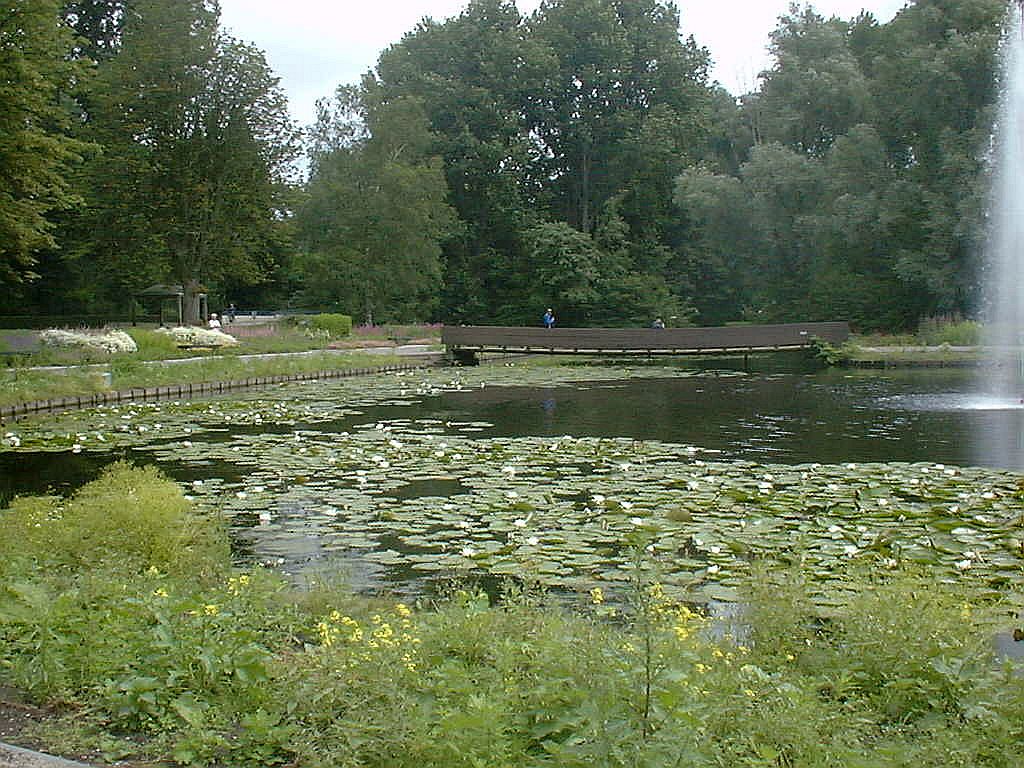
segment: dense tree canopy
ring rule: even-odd
[[[5,3],[0,22],[0,282],[17,282],[35,277],[33,270],[39,249],[55,246],[53,214],[77,202],[68,183],[69,167],[85,146],[68,135],[70,115],[60,105],[61,96],[70,89],[79,70],[69,62],[73,39],[70,31],[62,22],[56,0],[14,0]]]
[[[527,17],[509,0],[469,0],[461,14],[442,22],[426,18],[382,54],[359,86],[341,86],[309,132],[306,180],[294,178],[297,137],[276,79],[258,50],[222,33],[216,0],[11,0],[0,16],[0,299],[26,310],[58,307],[109,312],[131,290],[156,281],[208,288],[217,297],[339,310],[361,319],[534,324],[549,305],[564,324],[645,325],[658,314],[677,324],[847,318],[860,328],[902,329],[931,314],[975,312],[988,172],[986,165],[998,85],[997,54],[1008,16],[1003,0],[914,0],[885,25],[866,13],[851,19],[824,17],[810,5],[792,5],[767,41],[774,59],[754,92],[734,95],[708,80],[709,52],[678,32],[690,4],[655,0],[548,0]]]

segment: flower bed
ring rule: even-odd
[[[219,331],[186,326],[161,329],[157,332],[169,334],[179,346],[202,347],[221,347],[238,345],[238,340],[232,335]]]
[[[83,349],[106,352],[110,354],[121,353],[135,353],[138,348],[134,340],[125,332],[118,330],[109,330],[101,332],[75,331],[56,329],[43,330],[39,335],[40,341],[44,346],[68,349]]]

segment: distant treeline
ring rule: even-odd
[[[294,306],[350,314],[359,322],[537,323],[545,307],[554,307],[561,325],[645,325],[660,315],[674,324],[846,319],[862,330],[895,330],[937,314],[972,314],[978,307],[990,138],[998,98],[998,47],[1008,19],[1004,0],[916,0],[885,25],[867,14],[846,21],[793,5],[770,37],[774,65],[760,76],[758,91],[736,98],[708,79],[709,55],[698,40],[679,38],[679,20],[688,7],[658,0],[551,0],[525,18],[510,0],[471,0],[461,15],[441,24],[427,19],[382,53],[374,71],[320,102],[316,124],[301,133],[288,117],[286,100],[261,51],[223,33],[214,0],[19,0],[0,12],[0,298],[8,314],[124,313],[136,292],[154,283],[183,284],[193,317],[201,290],[211,293],[211,306]]]

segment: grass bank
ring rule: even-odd
[[[972,593],[914,570],[851,573],[827,612],[812,605],[797,567],[782,574],[763,571],[750,582],[740,636],[724,634],[704,616],[666,598],[641,533],[627,543],[635,550],[630,600],[610,607],[600,590],[555,604],[522,576],[497,605],[471,586],[454,587],[447,595],[412,606],[386,599],[363,599],[332,583],[296,592],[267,570],[232,570],[225,528],[218,519],[196,516],[176,485],[154,472],[119,465],[69,499],[25,498],[0,511],[0,681],[54,714],[19,740],[30,746],[110,761],[169,760],[182,765],[421,768],[583,766],[856,766],[860,768],[929,765],[1007,768],[1020,765],[1024,690],[1014,669],[991,653],[991,634],[1007,622],[1008,604],[981,603]]]
[[[310,354],[241,359],[235,356],[210,355],[200,359],[169,363],[149,362],[121,356],[105,365],[72,367],[57,371],[26,368],[0,369],[0,406],[39,400],[90,395],[101,392],[189,383],[217,382],[278,375],[289,375],[392,365],[402,361],[397,356],[352,352],[316,352]]]

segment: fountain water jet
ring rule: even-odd
[[[986,465],[1006,466],[1011,455],[1019,456],[1024,443],[1024,421],[1021,410],[1024,405],[1024,185],[1024,25],[1024,0],[1017,0],[1012,11],[1014,25],[1023,32],[1008,34],[1002,47],[1002,96],[995,134],[993,182],[989,204],[990,227],[985,259],[988,268],[986,286],[985,345],[989,358],[984,368],[983,395],[979,401],[995,411],[996,416],[981,423],[977,444],[977,456]]]

